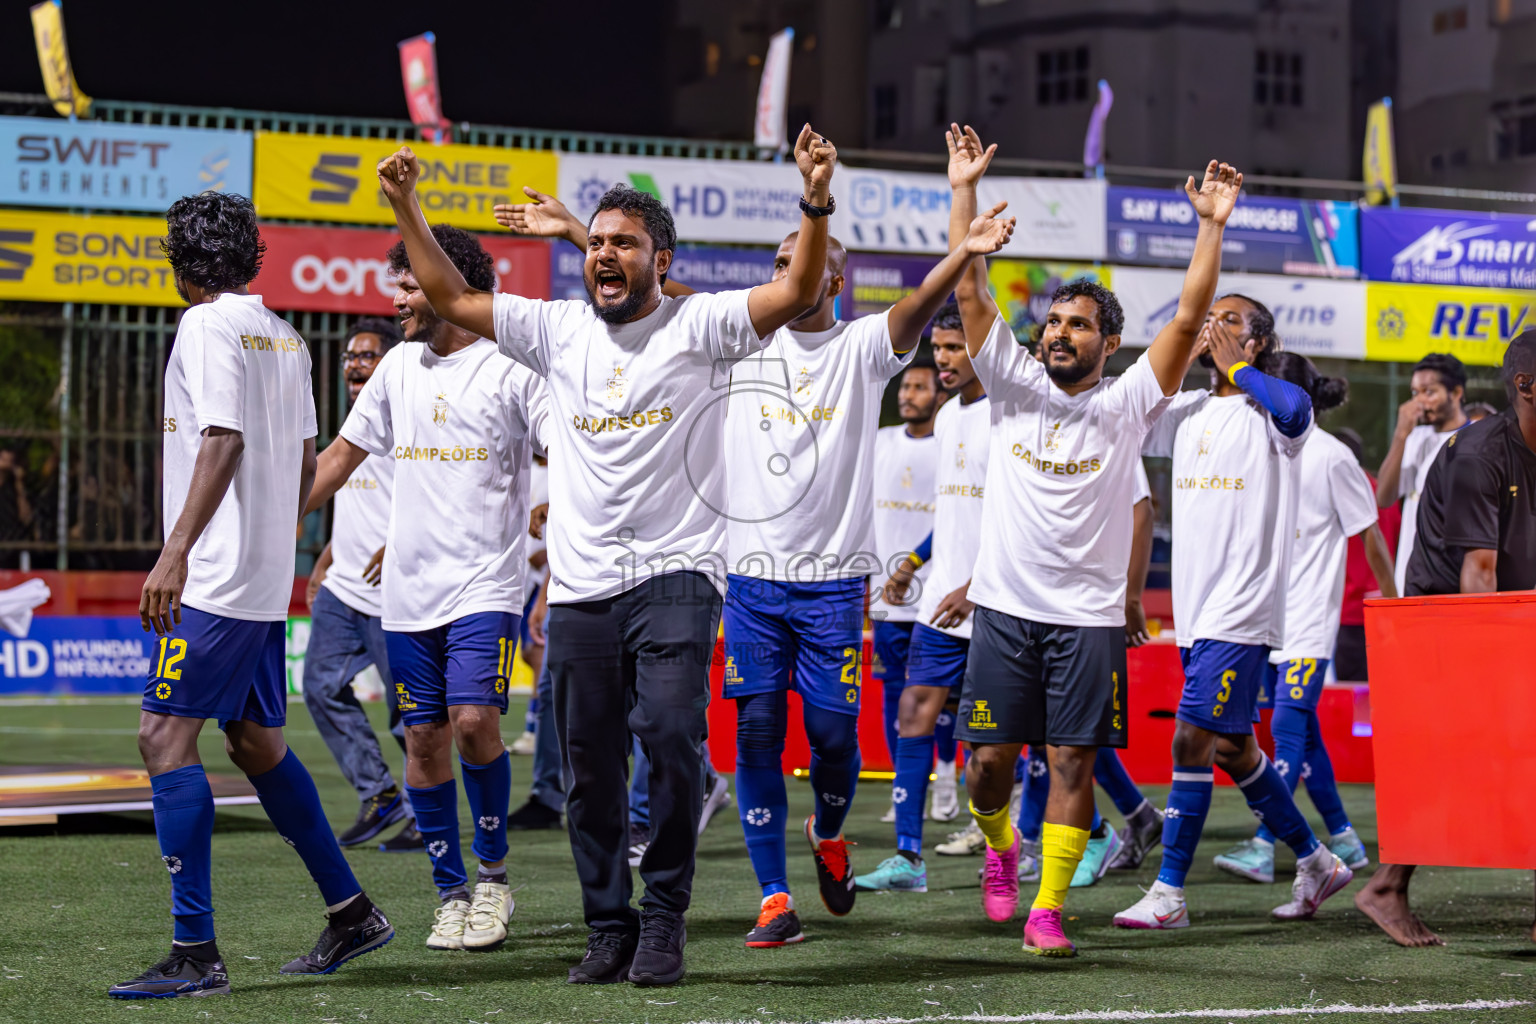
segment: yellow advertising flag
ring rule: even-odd
[[[94,217],[0,209],[0,299],[39,301],[67,301],[169,306],[185,305],[175,290],[173,275],[159,244],[167,229],[163,217]]]
[[[257,133],[255,147],[255,203],[261,217],[392,225],[395,218],[377,183],[376,165],[401,147],[402,141],[278,133]],[[551,152],[454,144],[426,145],[414,145],[423,170],[416,191],[429,221],[478,230],[491,229],[495,204],[527,201],[521,189],[526,185],[553,195],[558,191],[557,157]]]
[[[1370,107],[1367,115],[1363,159],[1363,175],[1366,188],[1366,201],[1373,206],[1389,203],[1396,195],[1397,182],[1395,164],[1395,146],[1392,127],[1390,98],[1385,98]]]
[[[1370,282],[1367,287],[1366,359],[1379,361],[1416,362],[1430,352],[1450,353],[1468,365],[1501,366],[1508,342],[1528,327],[1536,326],[1536,293],[1502,289]]]
[[[84,116],[89,112],[91,98],[83,93],[75,80],[68,52],[62,17],[61,0],[47,0],[30,8],[38,55],[47,93],[57,113],[63,117]]]

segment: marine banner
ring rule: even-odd
[[[1381,207],[1364,209],[1360,214],[1364,277],[1377,281],[1498,288],[1536,288],[1536,218],[1524,215]]]

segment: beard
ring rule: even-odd
[[[1085,361],[1074,346],[1068,347],[1069,353],[1073,358],[1073,362],[1065,365],[1056,363],[1051,357],[1057,351],[1055,342],[1046,348],[1045,368],[1048,375],[1057,385],[1072,385],[1080,382],[1093,372],[1094,364]]]
[[[595,313],[608,324],[620,324],[633,320],[655,291],[658,278],[653,265],[634,272],[634,281],[626,274],[626,291],[620,299],[606,302],[597,290],[595,275],[584,281],[589,298]]]
[[[432,313],[412,310],[411,323],[411,332],[403,337],[405,341],[430,343],[437,335],[444,322]]]
[[[933,418],[936,401],[931,401],[925,405],[912,404],[899,407],[899,415],[903,422],[908,423],[921,422]]]

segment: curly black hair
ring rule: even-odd
[[[938,309],[930,322],[929,329],[959,330],[963,330],[963,322],[958,305],[955,301],[949,301]]]
[[[487,292],[495,290],[496,278],[493,259],[473,234],[458,228],[443,224],[434,224],[430,230],[438,244],[471,288]],[[397,242],[389,249],[386,257],[388,269],[392,274],[398,275],[411,270],[408,255],[403,240]]]
[[[599,213],[609,210],[618,210],[626,215],[640,218],[652,242],[654,251],[676,251],[676,230],[672,215],[668,207],[652,193],[643,192],[623,184],[616,184],[607,190],[596,206],[588,223],[589,231],[592,222]],[[666,275],[660,274],[660,282],[665,285]]]
[[[259,272],[265,247],[260,237],[255,209],[251,200],[238,194],[207,191],[179,199],[166,211],[167,231],[161,242],[162,251],[176,276],[206,291],[219,292],[239,288],[253,280]]]
[[[1263,342],[1263,347],[1256,347],[1253,365],[1263,372],[1279,376],[1271,364],[1281,350],[1281,342],[1276,331],[1274,317],[1267,305],[1249,296],[1239,293],[1230,293],[1218,297],[1216,301],[1231,298],[1243,301],[1250,307],[1248,322],[1250,336],[1257,341]]]
[[[1528,328],[1509,342],[1503,358],[1501,369],[1501,378],[1505,385],[1507,397],[1511,407],[1517,407],[1522,399],[1522,393],[1516,385],[1516,374],[1536,375],[1536,328]],[[1533,389],[1529,384],[1525,393],[1530,393]]]
[[[1436,372],[1447,392],[1459,387],[1465,392],[1467,378],[1465,368],[1461,361],[1453,355],[1440,353],[1430,353],[1421,359],[1414,367],[1414,372],[1423,371]]]
[[[1265,372],[1296,385],[1306,392],[1311,400],[1315,414],[1343,405],[1348,399],[1348,383],[1346,379],[1323,376],[1308,358],[1298,353],[1281,351],[1273,353]]]
[[[380,317],[364,317],[352,324],[345,337],[343,344],[348,344],[357,334],[368,333],[378,336],[382,345],[382,349],[386,352],[400,342],[404,337],[397,321]]]
[[[1060,285],[1051,296],[1051,305],[1066,302],[1078,296],[1085,296],[1093,300],[1098,309],[1100,333],[1105,337],[1120,335],[1124,327],[1124,312],[1115,294],[1097,282],[1089,279],[1077,279]]]

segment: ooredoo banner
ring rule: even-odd
[[[400,237],[393,231],[264,225],[261,230],[267,248],[261,272],[251,286],[272,309],[365,314],[391,314],[396,286],[387,269],[386,252]],[[516,238],[503,234],[480,236],[480,241],[494,259],[499,290],[536,298],[549,297],[549,244],[542,241]]]

